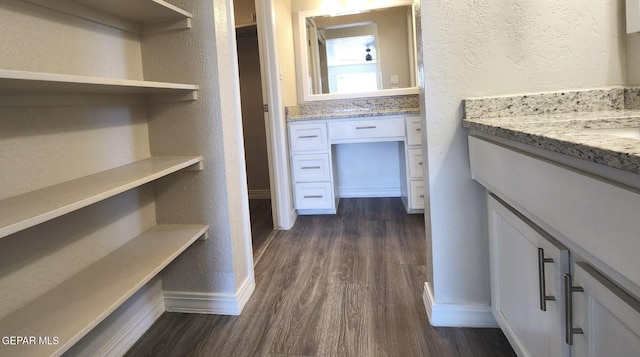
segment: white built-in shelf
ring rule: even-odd
[[[0,238],[4,237],[95,203],[186,168],[200,165],[203,157],[197,156],[187,157],[154,157],[88,176],[69,181],[20,195],[0,200]]]
[[[170,29],[185,29],[191,27],[192,14],[174,5],[162,0],[26,0],[30,3],[87,20],[131,32],[138,33],[161,30],[163,26],[153,26],[160,24],[175,24]]]
[[[71,75],[0,69],[0,94],[120,94],[163,94],[192,92],[198,90],[198,86],[191,84],[172,83],[122,79]]]
[[[71,347],[148,282],[209,229],[207,225],[158,225],[137,237],[51,290],[0,321],[0,336],[19,336],[58,337],[60,343],[51,345],[41,344],[2,347],[13,356],[59,356]]]
[[[174,5],[162,0],[73,0],[73,1],[104,12],[135,22],[145,24],[181,20],[187,18],[192,18],[192,14]]]

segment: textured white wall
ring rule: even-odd
[[[256,15],[255,0],[233,0],[234,10],[234,17],[236,26],[245,26],[255,24],[253,17]]]
[[[336,146],[334,161],[336,162],[339,188],[346,190],[368,190],[366,189],[378,190],[395,191],[400,194],[401,178],[399,158],[400,158],[400,150],[397,142],[384,142],[379,143],[342,144]]]
[[[462,111],[461,99],[469,97],[598,87],[625,84],[625,46],[623,0],[552,1],[498,0],[427,1],[421,0],[422,50],[421,87],[426,125],[429,191],[431,203],[431,232],[434,296],[437,304],[490,304],[485,198],[483,188],[471,180],[468,161],[466,130],[461,127]]]
[[[282,104],[285,106],[290,106],[297,105],[297,94],[294,51],[293,29],[292,8],[292,0],[273,0],[275,15],[278,60],[280,69],[281,90]],[[284,121],[285,117],[280,119]]]
[[[243,141],[237,57],[232,1],[186,0],[174,2],[194,15],[192,30],[161,33],[144,37],[142,45],[145,76],[153,80],[180,81],[199,84],[198,100],[189,103],[155,105],[150,110],[149,133],[152,154],[198,154],[204,156],[204,171],[167,178],[156,187],[157,220],[162,223],[206,223],[210,225],[209,240],[198,243],[179,257],[163,274],[163,289],[173,291],[216,293],[235,293],[245,279],[253,276],[253,268]]]
[[[136,35],[46,9],[29,3],[17,0],[0,0],[0,27],[4,33],[0,37],[0,68],[68,74],[133,79],[143,79],[140,44]]]
[[[627,76],[626,80],[628,85],[640,86],[640,33],[627,34],[626,61]]]

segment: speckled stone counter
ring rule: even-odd
[[[342,119],[364,117],[371,117],[397,115],[414,115],[420,113],[419,106],[418,95],[408,95],[404,96],[382,97],[371,98],[322,101],[287,107],[285,109],[287,121],[298,121],[324,119]]]
[[[465,100],[465,116],[463,127],[482,133],[492,135],[593,162],[640,175],[640,139],[616,136],[603,129],[622,128],[640,128],[640,97],[638,88],[611,88],[611,89],[570,92],[561,92],[507,97],[483,98]]]

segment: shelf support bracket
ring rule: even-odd
[[[146,24],[141,25],[141,30],[142,34],[151,34],[161,32],[179,30],[188,29],[192,29],[192,22],[191,18],[187,18],[176,21],[165,22]]]
[[[199,162],[185,168],[184,170],[187,171],[202,171],[204,167],[203,165],[203,161],[199,161]]]

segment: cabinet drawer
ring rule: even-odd
[[[410,200],[412,209],[424,209],[424,184],[422,180],[416,180],[410,182]]]
[[[414,117],[410,117],[406,118],[406,124],[407,134],[406,132],[407,140],[407,145],[412,146],[421,145],[422,137],[422,131],[421,120],[419,116]]]
[[[295,201],[296,209],[332,209],[334,202],[331,182],[322,182],[318,183],[295,183]]]
[[[409,149],[407,152],[408,156],[409,166],[409,175],[411,179],[417,178],[419,179],[423,177],[423,168],[422,149]]]
[[[289,134],[290,144],[292,152],[304,151],[323,150],[328,148],[327,129],[325,123],[310,123],[306,124],[289,124]]]
[[[404,122],[404,118],[391,118],[387,119],[379,119],[357,120],[329,122],[329,132],[332,141],[350,139],[360,139],[375,138],[379,139],[404,137],[405,133]]]
[[[292,160],[292,167],[294,179],[294,182],[307,182],[330,181],[331,176],[329,158],[329,154],[312,154],[310,155],[293,155]]]

